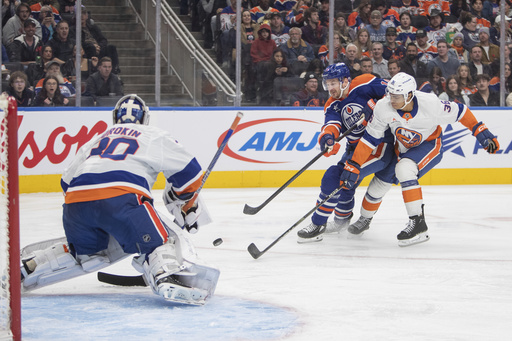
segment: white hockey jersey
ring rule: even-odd
[[[432,140],[440,136],[442,132],[440,125],[454,123],[461,120],[469,109],[464,105],[453,102],[440,100],[437,96],[433,94],[416,91],[414,99],[414,109],[410,112],[404,112],[400,110],[395,110],[391,105],[389,96],[387,96],[377,102],[373,115],[366,129],[366,132],[361,141],[373,150],[380,142],[384,136],[385,131],[389,127],[395,138],[398,143],[398,148],[400,153],[404,153],[411,148],[418,146],[424,141],[428,140]],[[471,112],[472,118],[471,122],[475,120]]]
[[[133,124],[118,124],[109,128],[106,132],[90,141],[79,149],[75,158],[62,175],[61,183],[65,196],[65,202],[69,203],[105,199],[129,193],[136,193],[152,199],[151,190],[159,173],[163,172],[166,179],[178,195],[196,192],[201,183],[202,170],[196,159],[191,155],[168,133],[156,127]]]

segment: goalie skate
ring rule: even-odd
[[[425,242],[429,240],[428,229],[424,218],[423,209],[422,205],[422,213],[423,214],[409,217],[409,221],[405,229],[400,232],[397,236],[399,246],[403,247],[421,243]]]
[[[353,215],[352,212],[349,216],[343,219],[336,219],[336,218],[332,221],[327,223],[325,231],[326,234],[340,233],[346,230],[348,228],[351,219]]]
[[[192,288],[187,286],[181,282],[178,275],[172,275],[163,278],[158,281],[157,286],[158,290],[158,294],[164,298],[167,301],[191,305],[204,305],[208,296],[208,291],[196,288]]]
[[[311,224],[298,231],[297,236],[298,234],[298,238],[297,242],[300,243],[318,242],[323,240],[323,233],[325,232],[326,226],[325,224],[319,226],[312,223]]]

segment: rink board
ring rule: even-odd
[[[319,109],[241,108],[244,116],[204,187],[212,188],[265,187],[279,187],[320,152],[317,141],[323,121],[323,111]],[[40,108],[19,109],[19,128],[18,132],[20,184],[20,193],[60,191],[60,175],[72,159],[79,147],[95,136],[104,132],[111,123],[111,108],[54,108],[47,110]],[[481,184],[512,184],[512,160],[510,156],[512,149],[512,113],[509,108],[473,109],[476,119],[483,120],[493,133],[498,136],[501,147],[499,154],[489,156],[465,127],[458,123],[444,127],[444,156],[442,162],[420,181],[425,185]],[[204,169],[208,166],[222,140],[222,136],[229,128],[238,110],[230,108],[156,108],[151,110],[151,124],[167,130],[195,156]],[[329,158],[322,157],[290,185],[302,187],[318,186],[325,169],[339,161],[340,154]],[[159,178],[154,188],[163,188],[163,179]],[[363,186],[369,182],[366,178]]]

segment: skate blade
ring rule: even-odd
[[[321,235],[311,238],[302,238],[298,236],[297,243],[302,244],[310,243],[315,242],[319,242],[323,240],[323,235]]]
[[[161,296],[167,301],[184,304],[190,305],[201,306],[205,304],[207,296],[207,293],[200,290],[195,289],[175,288],[170,288],[166,290],[165,289],[160,291]]]
[[[427,242],[430,238],[428,234],[428,232],[423,232],[410,239],[404,240],[400,240],[399,239],[398,244],[400,247],[404,247],[413,245],[425,242]]]

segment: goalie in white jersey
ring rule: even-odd
[[[129,95],[120,99],[113,111],[114,125],[79,149],[74,160],[63,173],[61,183],[65,198],[63,213],[63,222],[66,238],[42,242],[26,247],[22,250],[22,285],[24,290],[30,290],[101,269],[132,254],[136,254],[132,263],[143,275],[146,282],[154,292],[168,300],[182,303],[200,305],[213,295],[219,274],[217,269],[197,264],[198,260],[192,245],[180,228],[187,226],[189,232],[197,231],[199,225],[209,222],[208,214],[201,201],[195,194],[201,183],[203,175],[201,165],[170,134],[158,128],[149,126],[149,109],[138,95]],[[176,224],[159,215],[153,206],[152,188],[160,171],[166,177],[166,186],[163,198],[167,208],[175,217]]]
[[[389,128],[395,137],[398,157],[396,161],[395,172],[396,177],[400,183],[409,221],[406,227],[397,237],[400,247],[427,241],[429,239],[427,226],[424,219],[422,192],[417,180],[440,162],[442,158],[442,130],[441,125],[460,122],[470,130],[484,149],[492,155],[499,150],[499,144],[496,137],[488,130],[482,122],[478,122],[473,114],[466,105],[441,100],[435,95],[416,91],[416,83],[413,77],[405,73],[398,73],[388,83],[386,97],[378,101],[374,109],[373,115],[353,155],[352,159],[347,161],[340,180],[348,188],[353,187],[359,177],[360,165],[383,139],[385,131]]]

